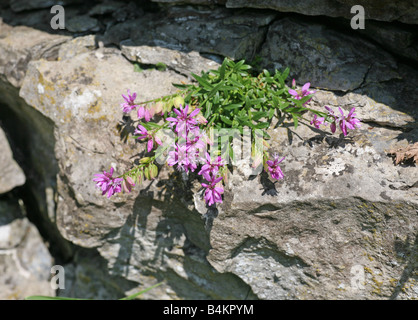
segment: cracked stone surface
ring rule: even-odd
[[[22,170],[13,158],[13,155],[4,131],[0,127],[0,148],[1,152],[0,157],[0,194],[6,193],[14,188],[14,187],[23,185],[26,180],[25,176]]]
[[[391,55],[381,50],[372,44],[359,38],[339,33],[323,25],[307,23],[299,19],[291,18],[284,18],[275,22],[270,26],[265,42],[262,47],[260,55],[267,67],[271,69],[285,70],[286,66],[290,68],[290,77],[296,78],[299,83],[311,82],[313,86],[330,90],[352,91],[366,84],[386,81],[400,77],[396,70],[397,66],[396,62]]]
[[[301,1],[277,0],[227,0],[223,1],[203,0],[151,0],[155,2],[170,4],[184,4],[184,3],[209,5],[218,4],[223,4],[229,8],[247,8],[270,9],[276,10],[282,12],[293,12],[305,15],[321,16],[342,17],[350,19],[355,15],[350,12],[352,7],[360,4],[355,0],[307,0]],[[364,8],[366,19],[370,19],[382,21],[392,21],[397,20],[405,23],[418,24],[418,8],[417,3],[413,0],[391,1],[385,0],[378,3],[372,2],[361,3]]]
[[[47,43],[54,36],[24,27],[1,26],[0,51],[6,53],[19,72],[8,69],[8,60],[0,60],[0,88],[3,111],[19,113],[16,117],[31,147],[27,155],[29,167],[28,183],[44,216],[64,238],[81,247],[96,251],[101,256],[80,255],[68,266],[69,274],[68,290],[59,293],[64,296],[76,296],[87,292],[94,268],[107,269],[91,281],[91,288],[100,298],[113,297],[163,281],[163,285],[146,293],[143,298],[153,299],[416,299],[418,173],[414,165],[394,165],[386,150],[417,141],[416,70],[363,39],[356,39],[317,23],[309,24],[299,18],[276,18],[271,13],[260,15],[260,19],[246,19],[244,13],[232,15],[231,11],[218,8],[214,11],[185,7],[167,8],[162,20],[149,20],[158,13],[150,13],[110,26],[102,37],[84,36],[72,40],[58,35],[52,54]],[[205,208],[199,181],[192,175],[186,178],[165,166],[154,181],[145,183],[131,194],[122,194],[107,200],[93,184],[93,174],[114,167],[118,174],[129,168],[135,155],[143,155],[144,145],[129,137],[135,126],[130,115],[124,117],[119,106],[127,89],[137,92],[141,101],[176,92],[172,84],[190,81],[187,76],[197,68],[214,68],[206,53],[229,56],[252,55],[254,47],[260,48],[265,67],[290,66],[300,85],[309,80],[317,92],[308,107],[323,110],[324,104],[349,111],[353,106],[364,121],[360,129],[345,137],[329,134],[329,129],[317,130],[303,120],[296,130],[285,118],[281,126],[269,128],[271,151],[287,156],[281,166],[286,178],[274,184],[265,174],[250,178],[243,167],[229,176],[223,203],[216,209]],[[145,64],[164,62],[168,67],[166,71],[151,69],[135,72],[133,61]],[[27,32],[37,37],[30,42],[13,45]],[[228,38],[212,45],[208,41],[219,38],[226,29]],[[153,33],[136,28],[141,26],[152,27]],[[38,54],[32,55],[33,48],[41,48]],[[112,42],[119,47],[105,46]],[[217,31],[210,35],[207,28]]]
[[[23,299],[32,295],[41,295],[54,296],[55,294],[49,282],[51,274],[52,258],[37,229],[24,215],[19,205],[15,199],[1,197],[0,203],[0,299],[7,300]]]

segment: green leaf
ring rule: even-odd
[[[270,123],[268,122],[262,122],[257,124],[253,127],[255,128],[258,129],[264,129],[269,127]]]
[[[281,102],[279,106],[280,111],[281,110],[284,110],[286,108],[290,105],[290,102]]]
[[[223,80],[225,77],[225,72],[227,64],[227,58],[225,58],[219,70],[219,76],[220,80]]]
[[[229,125],[232,125],[232,121],[228,118],[222,115],[220,115],[221,120],[225,123]]]
[[[235,162],[235,156],[233,151],[232,144],[229,144],[229,155],[233,162],[234,160]]]
[[[180,89],[186,89],[194,87],[192,86],[194,85],[181,84],[177,84],[173,83],[172,85],[177,88]]]
[[[297,129],[298,123],[298,118],[296,114],[292,113],[293,121],[294,121],[294,125],[295,129]]]
[[[222,81],[213,88],[212,89],[208,94],[208,98],[210,98],[214,95],[221,90],[222,86],[224,86],[224,81]]]
[[[289,74],[290,70],[289,68],[286,68],[282,74],[281,73],[281,78],[285,81],[287,78]]]
[[[274,108],[270,108],[268,112],[268,118],[271,119],[273,118],[275,109]]]
[[[212,105],[209,101],[206,105],[206,110],[204,116],[207,120],[211,114],[212,109]]]
[[[227,110],[231,110],[235,109],[240,108],[242,107],[242,103],[237,103],[239,104],[230,104],[226,106],[223,107],[223,109]]]
[[[244,88],[245,86],[239,82],[234,80],[231,78],[229,78],[228,81],[236,87],[239,88]]]
[[[124,298],[118,299],[121,300],[130,300],[134,299],[140,295],[145,293],[152,289],[157,287],[161,285],[163,283],[161,282],[159,283],[157,283],[157,284],[143,290],[139,292]]]
[[[193,73],[191,75],[195,78],[202,87],[208,91],[211,91],[213,87],[212,85],[203,78]]]
[[[268,113],[264,111],[261,111],[254,113],[252,119],[252,120],[257,121],[261,118],[269,116],[268,115]]]

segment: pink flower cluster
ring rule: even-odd
[[[206,203],[210,206],[215,203],[222,203],[222,194],[224,190],[222,186],[222,176],[218,176],[219,168],[224,165],[223,160],[219,156],[213,163],[207,151],[207,146],[208,140],[204,132],[200,131],[199,124],[206,123],[206,119],[199,115],[200,109],[197,108],[190,112],[188,104],[184,108],[180,105],[179,109],[174,109],[175,117],[169,117],[165,120],[170,121],[170,125],[178,135],[178,141],[173,146],[173,150],[169,152],[168,158],[167,162],[169,166],[173,166],[177,165],[178,169],[186,172],[190,171],[194,172],[200,163],[204,163],[198,174],[203,176],[208,182],[200,184],[206,189],[204,195]],[[202,154],[205,154],[206,159],[203,159]]]
[[[330,126],[331,132],[335,134],[338,124],[344,136],[348,136],[348,129],[353,130],[361,126],[359,118],[354,117],[357,115],[353,112],[356,110],[354,106],[347,115],[344,115],[344,111],[339,107],[338,108],[341,115],[336,115],[333,110],[329,106],[325,106],[328,112],[327,116],[332,119]],[[310,123],[312,125],[319,129],[321,124],[326,126],[325,117],[319,117],[315,114],[313,118]]]
[[[207,120],[203,116],[198,108],[191,110],[189,105],[184,106],[180,105],[178,109],[174,108],[172,117],[165,118],[166,120],[177,135],[177,138],[168,154],[167,164],[185,172],[194,171],[202,164],[199,174],[208,182],[200,184],[205,188],[204,197],[206,203],[210,206],[216,203],[222,203],[222,195],[224,191],[222,184],[223,177],[220,173],[220,168],[226,165],[219,155],[213,162],[207,150],[207,145],[210,143],[204,131],[200,129],[199,125],[206,124]],[[113,177],[113,167],[108,174],[105,170],[102,174],[96,174],[97,177],[93,180],[96,184],[109,198],[114,194],[122,191],[131,192],[132,187],[135,186],[133,179],[129,176],[123,177]],[[128,89],[128,95],[122,95],[124,102],[121,106],[123,112],[128,113],[138,108],[137,112],[138,118],[149,122],[156,112],[156,109],[138,105],[135,102],[137,95],[136,93],[131,94]],[[139,140],[147,140],[147,151],[151,152],[156,145],[162,145],[162,141],[155,135],[158,130],[152,130],[148,129],[143,125],[139,124],[134,133]]]
[[[340,114],[341,115],[336,115],[330,107],[326,106],[325,107],[328,111],[328,116],[332,118],[333,120],[330,126],[331,132],[335,133],[337,125],[339,126],[345,137],[348,133],[347,131],[348,129],[353,130],[357,127],[361,127],[360,120],[354,116],[356,116],[357,115],[353,112],[355,111],[355,107],[352,108],[349,113],[345,117],[343,110],[339,107],[338,107]]]
[[[137,108],[138,108],[137,113],[138,119],[144,119],[145,122],[149,122],[156,112],[156,108],[149,108],[145,106],[140,106],[135,103],[135,98],[136,100],[137,95],[136,93],[130,94],[130,90],[127,90],[127,95],[122,95],[123,99],[125,100],[121,105],[122,110],[124,113],[128,113]]]
[[[104,171],[103,174],[96,174],[94,175],[98,177],[92,180],[96,181],[96,185],[102,190],[102,195],[108,194],[106,195],[109,199],[113,194],[121,192],[124,179],[120,178],[116,178],[112,177],[113,175],[114,170],[112,167],[109,172]]]
[[[272,178],[275,179],[279,180],[284,178],[284,175],[279,165],[285,158],[285,157],[279,160],[280,157],[279,157],[277,153],[276,152],[273,156],[273,160],[268,160],[266,163],[268,167],[268,170]]]

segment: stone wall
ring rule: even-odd
[[[403,1],[396,7],[367,7],[366,29],[355,31],[349,27],[351,1],[296,2],[292,1],[163,1],[134,2],[65,1],[66,30],[50,29],[50,1],[0,1],[0,120],[12,149],[0,165],[0,192],[7,194],[0,199],[0,234],[14,234],[13,239],[0,247],[1,266],[14,269],[16,250],[26,251],[25,259],[43,260],[36,265],[23,268],[32,281],[5,285],[5,299],[22,298],[28,294],[52,294],[48,282],[51,264],[63,264],[66,271],[66,289],[57,291],[57,295],[87,298],[114,299],[163,281],[163,285],[146,293],[145,299],[413,299],[418,297],[417,282],[418,170],[413,162],[396,166],[386,150],[418,141],[416,98],[418,94],[416,11],[413,2]],[[197,179],[187,179],[165,166],[154,181],[145,183],[133,193],[109,199],[102,197],[92,181],[93,174],[113,166],[120,173],[129,168],[132,156],[145,150],[143,145],[125,137],[133,129],[120,110],[121,96],[128,89],[136,91],[142,101],[175,92],[172,83],[191,82],[190,74],[216,68],[224,57],[249,60],[260,68],[291,69],[290,79],[295,78],[300,86],[307,81],[318,90],[309,107],[320,108],[326,105],[350,110],[354,106],[364,124],[345,138],[329,135],[305,123],[294,129],[288,124],[269,129],[271,150],[278,150],[287,157],[283,164],[284,180],[274,184],[263,174],[249,181],[240,167],[230,176],[223,203],[214,210],[205,208]],[[31,248],[20,235],[28,225],[35,235],[37,251]],[[29,283],[41,286],[29,292],[23,286]],[[36,235],[35,223],[48,247]],[[161,63],[167,67],[163,70],[155,67]],[[33,224],[23,218],[16,217],[30,216]]]

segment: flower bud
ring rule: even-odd
[[[150,159],[149,157],[145,157],[139,160],[139,162],[143,164],[146,163],[148,163]]]
[[[150,180],[150,172],[149,167],[146,167],[144,170],[144,175],[146,179]]]
[[[156,102],[153,106],[155,114],[161,114],[163,110],[163,106],[164,106],[163,102],[159,101],[160,102]]]
[[[123,189],[125,193],[130,193],[132,190],[132,186],[135,186],[135,184],[131,177],[128,176],[123,180],[122,185]]]
[[[175,100],[171,99],[169,100],[163,104],[163,114],[166,113],[170,113],[172,109],[174,101]]]
[[[174,97],[173,103],[176,108],[179,108],[180,106],[180,105],[184,107],[184,102],[185,104],[183,97],[179,96],[178,95],[175,99]]]
[[[127,183],[132,186],[135,186],[135,184],[133,180],[130,176],[127,176],[125,180],[126,180]]]
[[[150,106],[148,110],[149,110],[150,117],[152,118],[154,116],[155,112],[155,108],[152,106]]]
[[[153,165],[150,165],[149,170],[150,179],[155,179],[155,178],[158,174],[158,168],[155,164],[151,164]]]

